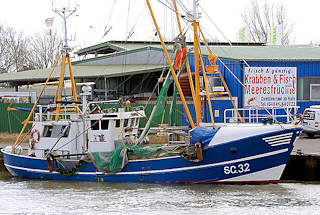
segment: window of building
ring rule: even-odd
[[[101,123],[101,129],[103,130],[107,130],[109,125],[109,120],[102,120]]]
[[[94,130],[99,130],[99,120],[91,120],[91,129]]]
[[[311,84],[310,87],[310,100],[320,100],[320,84]]]
[[[221,77],[215,76],[208,76],[207,78],[207,82],[209,90],[210,93],[216,91],[224,91],[224,90],[221,79],[219,78]]]
[[[319,100],[319,96],[318,96],[314,93],[319,92],[318,89],[317,85],[320,85],[320,78],[298,78],[297,83],[297,100]],[[314,89],[314,90],[311,96],[311,90]],[[315,87],[311,89],[311,85]]]

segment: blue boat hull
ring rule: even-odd
[[[92,163],[84,163],[79,172],[71,176],[65,176],[56,171],[57,167],[55,163],[53,166],[53,172],[49,171],[48,164],[46,159],[19,155],[2,150],[4,162],[6,167],[12,175],[21,177],[51,180],[86,181],[123,182],[147,182],[170,183],[254,183],[277,182],[280,178],[287,161],[293,148],[293,144],[297,136],[300,134],[301,128],[293,128],[293,129],[274,132],[267,134],[259,135],[225,143],[210,147],[203,151],[203,160],[200,162],[190,162],[179,156],[145,160],[131,160],[125,168],[119,173],[106,173],[98,171]],[[288,133],[292,133],[290,141],[286,144],[270,145],[265,141],[269,136],[284,135]],[[73,161],[63,161],[71,163]]]

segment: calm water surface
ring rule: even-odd
[[[262,185],[174,185],[152,184],[123,184],[71,182],[55,182],[51,181],[27,180],[12,178],[6,178],[2,177],[0,180],[0,214],[176,214],[252,214],[320,214],[320,184],[285,183]]]

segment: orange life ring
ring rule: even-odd
[[[38,129],[35,129],[31,132],[30,137],[32,143],[39,142],[40,138],[40,133]],[[36,136],[36,138],[34,134],[38,135]]]
[[[182,69],[182,67],[184,63],[186,56],[186,47],[185,45],[182,49],[178,50],[178,51],[175,58],[174,65],[174,70],[177,71],[181,69]]]

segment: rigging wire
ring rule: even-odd
[[[103,37],[107,35],[110,31],[112,27],[113,26],[109,27],[109,26],[111,19],[113,15],[113,12],[116,10],[114,9],[116,4],[116,0],[114,0],[112,5],[110,15],[109,15],[107,23],[105,24],[104,31],[103,35],[101,39],[103,39]]]
[[[221,30],[217,25],[207,13],[200,5],[199,6],[203,13],[207,16],[209,20],[216,28],[219,32],[229,44],[231,47],[232,45],[232,44],[230,40],[225,36]]]
[[[88,26],[95,31],[95,35],[93,41],[98,42],[99,42],[111,31],[112,27],[113,26],[109,27],[109,25],[111,21],[112,15],[113,17],[113,13],[115,10],[116,0],[113,0],[112,4],[108,12],[107,11],[105,18],[104,16],[102,23],[101,21],[99,25],[97,28],[94,26]],[[101,36],[101,31],[103,32],[101,37],[100,34]]]
[[[174,8],[169,6],[160,0],[158,0],[159,2],[173,12],[176,13],[175,9]],[[185,21],[190,21],[190,19],[186,16],[177,11],[178,14],[181,18],[187,20]]]
[[[183,9],[185,13],[188,13],[188,10],[181,1],[182,0],[176,0],[176,1],[178,4],[182,9],[182,11]]]
[[[201,6],[199,5],[200,8],[204,14],[208,17],[210,22],[215,26],[220,33],[228,42],[230,46],[233,46],[231,42],[223,33],[220,29],[213,21],[211,18]],[[250,66],[242,56],[242,58],[243,61],[249,68]],[[229,54],[225,49],[221,48],[221,50],[225,52],[228,56],[230,56],[230,52]],[[211,38],[212,40],[213,38],[209,35],[211,34],[207,33]]]
[[[229,72],[230,72],[233,77],[235,77],[236,80],[244,87],[246,86],[240,81],[238,77],[236,77],[233,73],[227,66],[220,58],[218,58],[219,60],[228,71]],[[218,27],[212,20],[208,15],[202,8],[203,7],[200,7],[202,10],[211,21],[213,23],[223,36],[224,36],[224,35]],[[174,9],[164,3],[160,0],[158,0],[158,1],[171,10],[174,10],[172,11],[176,12]],[[182,19],[185,23],[186,22],[188,21],[189,20],[185,18],[187,17],[182,17]],[[189,23],[187,23],[187,27],[191,29],[193,31],[194,31],[191,27]],[[229,43],[232,46],[231,42],[226,38],[225,38]],[[179,12],[178,14],[181,16]]]

